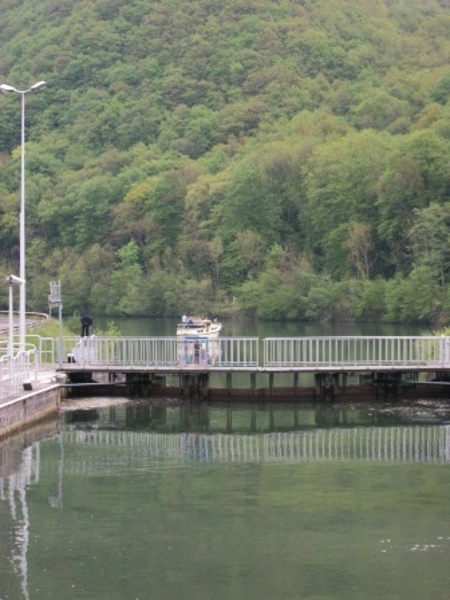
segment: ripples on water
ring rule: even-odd
[[[114,402],[96,399],[66,406],[62,422],[47,423],[9,441],[2,448],[0,500],[0,530],[11,532],[0,543],[0,599],[94,599],[211,599],[402,599],[447,598],[450,581],[447,567],[450,556],[450,413],[445,402],[377,406],[357,405],[335,406],[282,404],[220,405],[169,402]]]

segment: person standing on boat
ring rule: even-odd
[[[182,323],[185,324],[187,323],[187,317],[184,313],[182,317]]]

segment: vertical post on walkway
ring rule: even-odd
[[[14,343],[13,345],[13,289],[13,285],[22,286],[25,281],[19,277],[15,276],[11,274],[5,280],[9,287],[9,326],[8,347],[9,365],[9,369],[10,381],[12,381],[13,373]]]
[[[9,287],[9,328],[8,349],[8,353],[10,364],[10,368],[11,370],[13,355],[13,294],[12,283],[10,283],[8,287]]]
[[[48,298],[49,306],[50,313],[51,313],[51,309],[54,305],[58,306],[59,335],[58,346],[58,364],[60,369],[62,368],[63,356],[62,324],[62,306],[61,285],[59,280],[50,282],[50,294]]]
[[[59,342],[58,346],[59,346],[58,358],[59,368],[62,368],[63,356],[63,351],[62,330],[62,303],[60,300],[59,305],[58,315],[59,325]]]

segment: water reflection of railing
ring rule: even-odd
[[[366,461],[388,461],[444,464],[450,462],[450,428],[446,426],[404,426],[400,427],[385,427],[338,429],[320,429],[312,431],[300,431],[245,435],[220,433],[211,435],[202,433],[182,433],[172,434],[102,430],[75,430],[64,433],[65,458],[64,472],[74,474],[88,474],[94,472],[114,471],[118,466],[130,467],[151,461],[170,460],[178,463],[203,462],[250,463],[339,461],[351,460]],[[98,448],[99,452],[80,452],[80,446]],[[71,452],[70,446],[77,446],[77,452]]]
[[[200,463],[245,463],[262,464],[358,461],[375,462],[380,461],[446,464],[450,463],[450,425],[411,425],[384,427],[321,428],[310,430],[245,434],[214,433],[160,433],[102,429],[86,430],[81,429],[67,430],[23,449],[16,466],[0,477],[0,500],[8,504],[12,523],[12,539],[11,562],[20,580],[22,598],[29,600],[28,571],[28,553],[30,529],[30,518],[27,501],[27,489],[33,484],[38,484],[44,470],[56,474],[57,494],[48,499],[53,508],[63,507],[63,479],[68,476],[80,476],[111,473],[116,476],[142,466],[151,464],[153,469],[172,465],[184,467]],[[58,445],[58,452],[51,452],[52,460],[46,451],[41,461],[42,448]]]

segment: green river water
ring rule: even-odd
[[[0,442],[0,600],[448,600],[450,593],[450,406],[447,401],[423,401],[372,405],[362,402],[343,405],[274,403],[213,404],[161,399],[153,401],[99,398],[66,403],[59,416]],[[396,327],[281,324],[225,323],[224,335],[292,336],[301,335],[413,335],[421,331]],[[119,320],[123,335],[173,335],[176,321],[170,320]],[[97,327],[107,324],[95,319]]]
[[[450,594],[450,414],[449,404],[425,401],[398,405],[370,405],[210,404],[169,401],[134,401],[102,399],[79,400],[65,406],[60,416],[0,443],[0,600],[226,600],[372,600],[445,600]]]

